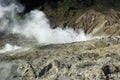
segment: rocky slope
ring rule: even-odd
[[[30,50],[19,50],[3,53],[5,54],[0,54],[0,79],[3,80],[119,80],[120,78],[120,38],[116,38],[118,37],[114,38],[105,38],[92,40],[83,42],[79,42],[64,44],[54,44],[43,46],[38,45],[29,49]]]
[[[76,31],[80,29],[86,30],[85,31],[85,33],[92,34],[94,36],[119,36],[120,34],[120,11],[119,11],[112,9],[111,9],[104,11],[100,12],[102,11],[97,11],[93,9],[90,9],[86,10],[71,10],[64,14],[66,15],[59,17],[55,18],[57,17],[49,17],[49,18],[51,22],[51,24],[53,27],[54,29],[57,25],[58,26],[65,28],[66,26],[74,28]]]

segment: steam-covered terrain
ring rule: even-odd
[[[37,2],[35,6],[29,2],[28,3],[21,0],[18,1],[14,0],[0,0],[0,80],[119,80],[120,78],[120,11],[117,9],[110,9],[106,10],[107,12],[103,11],[99,11],[95,9],[93,3],[93,9],[85,9],[78,5],[75,1],[72,6],[71,8],[71,0],[67,2],[69,4],[66,4],[68,7],[65,6],[66,0],[57,1],[52,3],[47,0],[43,1],[41,0],[39,9]],[[78,1],[80,5],[81,4],[86,5],[83,0],[73,0]],[[75,2],[76,6],[73,6]],[[54,7],[51,7],[53,3]],[[28,8],[28,5],[32,7]],[[84,9],[85,10],[81,10],[81,8]]]
[[[59,27],[54,29],[51,28],[49,24],[49,22],[45,15],[42,11],[37,10],[33,10],[28,13],[27,14],[23,16],[19,16],[18,13],[22,12],[23,8],[24,7],[20,5],[16,5],[18,4],[14,2],[9,2],[8,6],[6,3],[7,2],[1,2],[0,5],[1,7],[0,12],[1,12],[0,15],[1,15],[0,17],[1,23],[0,21],[0,26],[1,38],[5,36],[9,36],[8,37],[11,35],[16,36],[16,33],[18,37],[16,38],[21,38],[20,41],[18,39],[18,44],[21,40],[25,39],[29,42],[31,41],[36,42],[40,44],[49,44],[54,43],[52,44],[61,43],[69,43],[79,41],[83,41],[92,39],[92,36],[89,34],[85,34],[83,30],[81,29],[77,31],[79,32],[75,32],[72,28],[68,28],[66,25],[66,28],[63,29]],[[5,5],[6,6],[1,6],[3,5]],[[24,38],[20,37],[23,36]],[[27,47],[29,47],[28,45]]]

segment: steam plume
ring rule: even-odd
[[[0,53],[4,53],[9,51],[18,50],[16,49],[21,49],[21,47],[14,45],[6,44],[4,48],[2,49],[0,49]]]
[[[25,36],[29,39],[33,39],[40,43],[44,43],[48,44],[53,43],[67,43],[79,41],[83,41],[91,39],[91,36],[90,35],[86,35],[83,30],[78,31],[80,32],[75,32],[72,28],[68,28],[68,27],[64,29],[62,29],[59,27],[55,29],[51,29],[49,23],[49,22],[45,15],[42,11],[36,10],[34,10],[27,14],[24,18],[25,19],[17,18],[19,17],[15,14],[17,13],[18,13],[18,12],[23,10],[23,7],[19,6],[15,5],[17,4],[12,3],[8,6],[3,7],[0,2],[0,13],[1,11],[0,18],[0,31],[3,32],[1,31],[6,31],[7,33],[11,33],[15,34],[17,33]],[[8,16],[7,15],[8,15],[9,12],[11,14]],[[6,15],[7,16],[7,17],[6,19]],[[9,17],[9,20],[8,18]]]

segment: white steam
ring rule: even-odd
[[[9,76],[11,73],[12,63],[2,62],[0,62],[0,80],[7,80]]]
[[[7,31],[7,32],[15,34],[18,33],[25,36],[30,39],[34,39],[40,43],[44,43],[48,44],[53,43],[67,43],[79,41],[83,41],[90,40],[92,37],[90,35],[86,35],[83,30],[79,30],[79,32],[75,32],[72,28],[67,28],[63,29],[59,28],[59,27],[55,29],[51,29],[49,23],[49,22],[45,15],[42,11],[36,10],[31,11],[31,12],[24,17],[24,19],[21,19],[17,17],[16,13],[22,10],[22,8],[18,6],[12,4],[9,6],[4,7],[0,5],[0,9],[1,15],[0,13],[0,18],[2,18],[0,22],[0,31]],[[7,20],[9,19],[4,17],[7,15],[8,15],[8,13],[12,13],[9,18],[11,19]],[[16,10],[17,8],[17,12]]]
[[[14,0],[0,0],[0,18],[11,17],[15,16],[17,14],[15,13],[22,12],[24,8]]]
[[[16,19],[14,19],[18,16],[16,14],[23,11],[24,7],[19,4],[14,0],[0,0],[0,32],[7,31],[9,31],[10,32],[13,26],[11,25],[12,21],[14,23]]]
[[[19,33],[23,35],[24,35],[29,38],[33,38],[37,40],[40,43],[48,43],[46,44],[53,43],[68,43],[72,42],[81,41],[90,40],[91,38],[91,36],[89,35],[85,35],[84,31],[82,30],[81,29],[78,33],[76,32],[71,28],[67,28],[63,29],[58,27],[59,28],[53,29],[51,29],[49,24],[48,21],[48,20],[43,12],[36,10],[32,11],[31,11],[29,15],[27,15],[27,17],[22,21],[22,25],[20,24],[16,25],[15,23],[14,25],[14,29],[13,27],[12,33]]]
[[[4,48],[2,49],[0,49],[0,53],[4,53],[10,51],[16,50],[19,49],[23,48],[15,45],[5,44]]]

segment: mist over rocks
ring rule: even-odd
[[[28,9],[28,12],[37,8],[42,11],[44,11],[44,12],[49,20],[49,22],[52,28],[58,28],[56,27],[66,28],[66,26],[72,28],[76,31],[77,31],[82,28],[85,32],[85,33],[89,34],[90,33],[95,36],[119,36],[120,32],[119,26],[120,20],[119,21],[120,15],[120,9],[119,11],[120,4],[119,6],[120,2],[119,0],[85,0],[68,0],[70,1],[64,0],[56,0],[58,1],[52,0],[46,0],[38,2],[36,1],[32,1],[26,0],[26,2],[21,0],[22,3],[27,5],[26,8],[27,9]],[[31,3],[38,3],[36,7],[36,8],[35,8],[31,6],[34,5]],[[31,8],[30,10],[29,8],[30,6]]]
[[[53,29],[51,27],[49,23],[49,21],[46,16],[42,11],[37,10],[33,10],[29,12],[29,13],[24,16],[24,19],[20,18],[18,18],[20,17],[16,14],[19,13],[16,9],[21,10],[22,8],[21,6],[17,6],[18,5],[13,2],[13,4],[10,4],[11,8],[9,6],[5,6],[6,8],[4,8],[2,5],[1,11],[5,15],[2,15],[3,18],[1,20],[1,24],[0,31],[7,34],[19,34],[26,37],[27,38],[31,41],[32,40],[34,40],[40,44],[47,44],[56,43],[54,44],[59,43],[69,43],[77,41],[83,41],[92,39],[92,36],[89,34],[85,34],[84,31],[85,30],[79,29],[78,33],[71,28],[67,28],[67,27],[63,29],[60,27]],[[5,11],[7,7],[9,11],[5,12],[4,13],[4,9]],[[10,14],[9,13],[12,13],[11,14],[11,15],[7,17],[6,16]],[[14,4],[15,6],[11,6]],[[10,9],[13,8],[12,10]],[[8,14],[7,12],[9,12]]]
[[[0,80],[58,80],[114,80],[119,80],[120,78],[120,21],[119,0],[73,0],[41,0],[37,1],[33,0],[18,0],[24,5],[22,5],[15,0],[0,0],[0,51],[2,52],[0,55]]]

